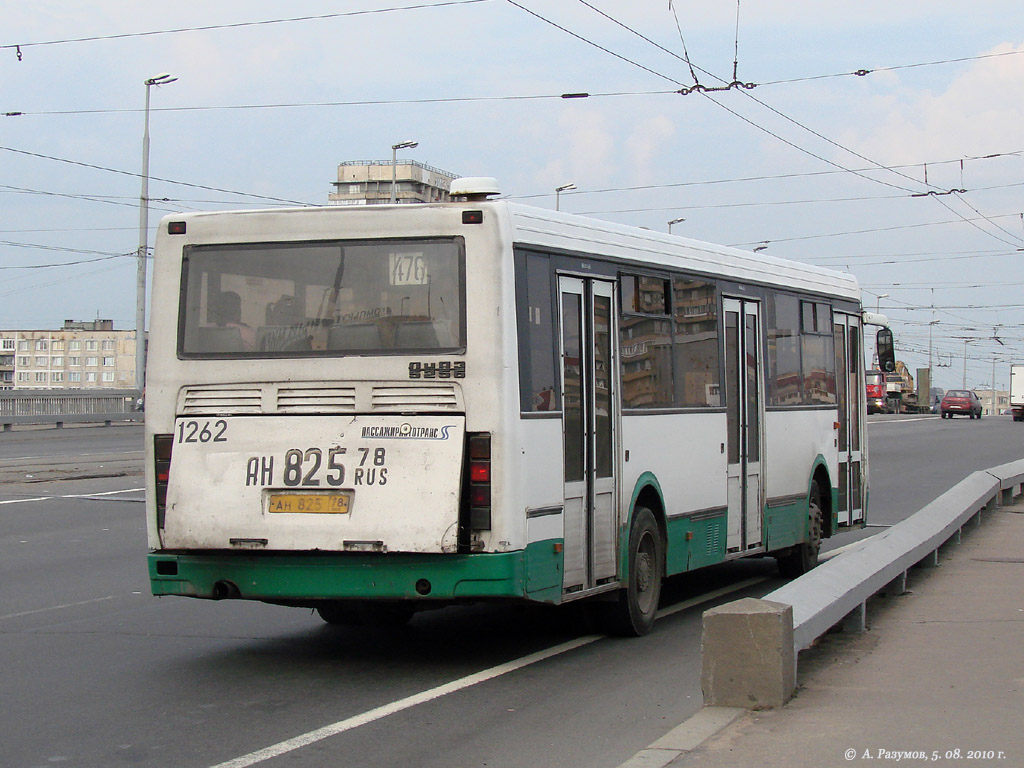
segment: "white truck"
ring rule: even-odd
[[[1013,416],[1014,421],[1024,421],[1024,364],[1012,364],[1010,372],[1009,401]]]

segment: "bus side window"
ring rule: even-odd
[[[547,256],[530,252],[516,252],[516,294],[520,381],[520,411],[525,412],[559,411],[560,405],[556,384],[555,341],[552,307],[553,295],[550,261]]]

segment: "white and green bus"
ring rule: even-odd
[[[149,572],[153,594],[254,600],[315,608],[326,621],[405,620],[416,610],[463,601],[503,600],[559,604],[588,598],[618,634],[644,634],[653,626],[663,577],[742,557],[773,556],[786,576],[814,567],[822,538],[864,523],[867,495],[863,345],[865,322],[858,286],[852,276],[766,256],[493,199],[495,181],[471,178],[452,185],[457,202],[186,214],[164,218],[156,241],[146,407]]]

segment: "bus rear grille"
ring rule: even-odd
[[[417,409],[433,409],[458,410],[459,404],[456,389],[453,385],[435,385],[431,386],[378,386],[373,388],[371,405],[373,411],[405,411]]]
[[[278,390],[277,403],[277,413],[299,413],[322,414],[353,413],[356,409],[356,387],[293,387],[282,387]]]
[[[182,395],[182,402],[178,412],[184,415],[253,414],[261,413],[262,395],[260,388],[233,389],[229,388],[186,388]]]
[[[463,408],[460,388],[454,384],[373,385],[365,381],[344,387],[324,382],[280,385],[266,384],[243,386],[210,386],[185,388],[180,392],[177,414],[182,415],[231,415],[288,414],[331,415],[373,412],[394,413],[450,411],[462,412]]]

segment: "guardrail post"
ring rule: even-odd
[[[701,680],[705,706],[741,707],[751,709],[783,706],[791,697],[796,687],[796,657],[793,638],[793,609],[791,605],[752,598],[745,598],[707,610],[703,615]]]
[[[884,591],[887,594],[898,596],[905,595],[907,592],[907,571],[903,570],[899,576],[888,584]]]
[[[842,631],[847,632],[856,632],[861,633],[866,632],[868,628],[866,616],[866,611],[867,603],[863,602],[844,618],[842,625]]]

